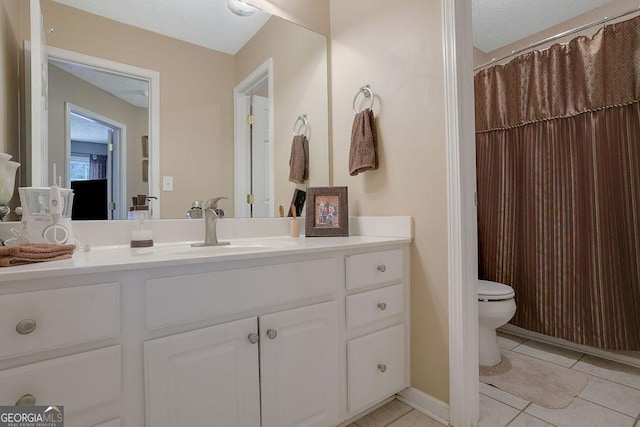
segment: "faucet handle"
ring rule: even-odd
[[[227,199],[226,197],[216,197],[214,198],[208,199],[205,204],[205,208],[208,209],[217,209],[217,203],[220,201],[218,200]]]
[[[218,202],[223,199],[228,199],[225,197],[215,197],[217,198],[208,199],[205,204],[205,209],[212,209],[216,214],[219,218],[224,218],[224,212],[223,210],[218,208],[217,205]]]

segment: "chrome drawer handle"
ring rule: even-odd
[[[32,319],[26,319],[19,321],[16,326],[16,332],[19,334],[24,335],[28,334],[32,332],[36,329],[37,325],[36,321]]]
[[[18,400],[15,404],[15,406],[34,406],[36,402],[36,398],[32,395],[30,394],[26,394],[21,397]]]
[[[250,344],[254,344],[258,343],[259,339],[259,337],[257,334],[253,333],[252,333],[248,335],[248,340]]]
[[[386,271],[386,265],[382,264],[381,264],[377,266],[377,270],[383,273]]]
[[[384,373],[385,372],[387,368],[385,364],[379,364],[378,367],[379,370]]]
[[[273,329],[268,329],[266,332],[267,336],[271,339],[275,339],[277,336],[277,331]]]
[[[378,303],[377,306],[379,309],[383,311],[386,310],[387,305],[385,304],[387,303],[382,302],[380,303]]]

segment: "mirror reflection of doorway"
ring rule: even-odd
[[[104,117],[68,103],[66,119],[69,131],[67,141],[69,186],[74,190],[75,197],[72,218],[76,220],[88,220],[121,219],[123,215],[119,202],[122,189],[119,181],[121,161],[121,154],[125,147],[126,126]]]
[[[274,172],[273,149],[273,78],[272,61],[270,58],[237,86],[234,91],[235,97],[235,217],[274,217]]]

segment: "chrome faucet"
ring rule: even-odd
[[[217,220],[224,218],[224,211],[216,206],[218,202],[223,199],[228,199],[225,197],[218,197],[207,200],[204,207],[203,211],[205,223],[205,236],[204,243],[195,243],[191,245],[195,247],[227,245],[230,243],[228,242],[219,242],[217,239]]]

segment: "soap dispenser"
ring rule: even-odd
[[[149,206],[145,203],[151,199],[157,199],[154,197],[149,197],[145,195],[139,195],[132,198],[133,204],[128,213],[128,219],[132,222],[130,247],[132,248],[153,247],[153,237],[151,225],[151,218]]]

